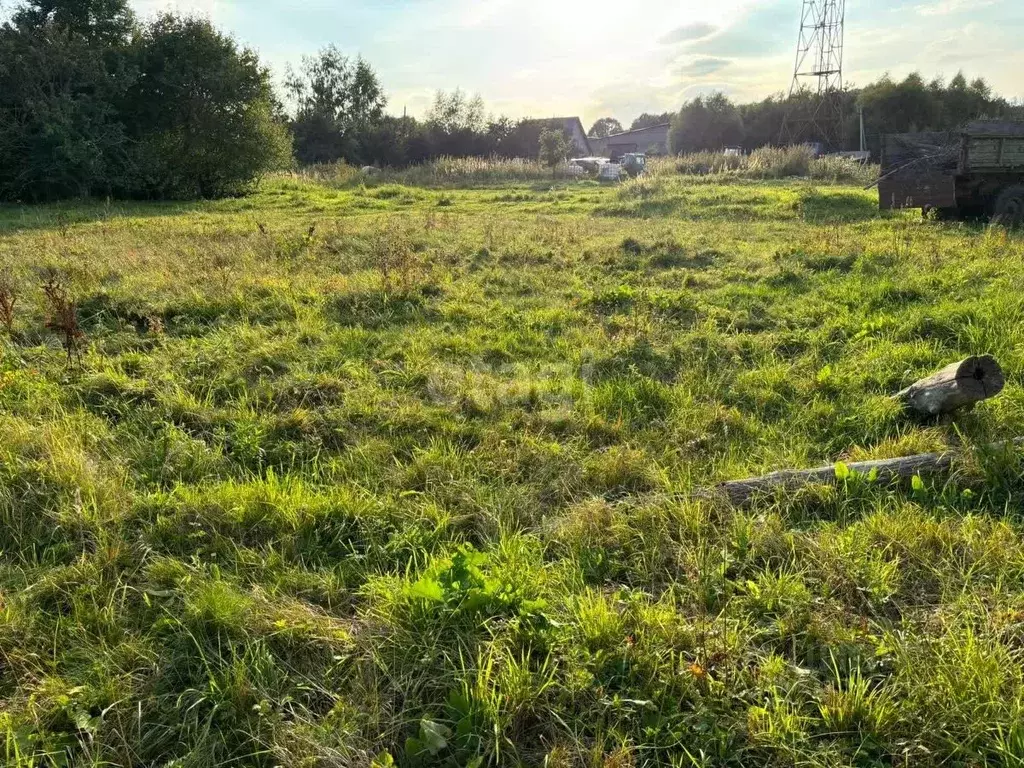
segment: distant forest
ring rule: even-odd
[[[370,63],[328,46],[288,71],[283,91],[275,91],[270,74],[255,55],[202,19],[168,13],[140,22],[124,0],[25,0],[0,28],[0,201],[32,201],[91,196],[170,198],[213,197],[243,193],[265,173],[292,165],[342,161],[358,165],[406,166],[441,156],[538,157],[541,133],[557,123],[489,115],[481,98],[458,91],[438,93],[423,119],[387,115],[384,87]],[[847,148],[856,148],[859,134],[857,111],[862,106],[871,147],[883,133],[954,128],[975,117],[1021,115],[1021,108],[996,95],[983,79],[969,81],[960,73],[947,83],[913,74],[898,82],[886,77],[845,94]],[[810,109],[810,95],[774,96],[752,104],[736,104],[720,93],[683,103],[678,112],[640,115],[629,127],[672,122],[670,149],[676,153],[738,145],[751,149],[778,142],[785,114]],[[600,136],[623,129],[619,120],[608,116],[594,123],[590,134]]]
[[[971,120],[988,117],[1024,117],[1024,109],[995,94],[984,79],[979,78],[969,82],[962,72],[946,82],[939,77],[927,82],[919,73],[913,73],[901,80],[894,80],[887,75],[865,87],[848,89],[842,95],[844,149],[858,149],[860,137],[859,111],[863,110],[867,148],[877,153],[882,135],[890,133],[955,130]],[[735,105],[722,94],[696,98],[672,116],[672,152],[683,152],[739,145],[749,150],[779,142],[787,112],[796,121],[807,118],[816,104],[816,95],[798,92],[791,97],[776,95],[754,103]]]

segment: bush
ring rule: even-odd
[[[126,115],[130,134],[140,142],[137,159],[141,177],[127,193],[161,197],[218,197],[240,193],[265,172],[287,165],[291,146],[285,128],[273,120],[270,76],[250,50],[239,51],[234,41],[219,32],[206,20],[163,15],[150,24],[137,43],[137,58],[140,78],[129,94],[130,113]]]
[[[274,116],[270,76],[251,51],[241,49],[207,21],[164,14],[145,26],[137,23],[123,0],[110,0],[81,13],[73,5],[32,0],[0,28],[0,200],[31,201],[103,195],[127,197],[211,197],[240,193],[264,173],[289,162],[289,138]]]

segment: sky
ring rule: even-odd
[[[801,0],[406,0],[132,0],[143,17],[168,8],[203,15],[257,51],[280,78],[287,64],[329,43],[367,59],[377,71],[388,95],[390,113],[422,115],[437,89],[459,89],[483,96],[489,112],[514,117],[581,116],[586,124],[608,115],[627,123],[640,113],[676,110],[685,99],[718,89],[741,101],[758,99],[789,88],[795,55]],[[918,70],[928,79],[938,74],[950,78],[961,68],[969,78],[984,76],[1001,95],[1024,99],[1024,4],[1020,0],[849,0],[846,5],[846,83],[863,85],[889,71],[896,78]]]

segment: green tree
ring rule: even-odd
[[[655,114],[649,113],[643,113],[632,122],[629,130],[637,130],[655,126],[668,124],[672,121],[673,113],[668,112]]]
[[[124,2],[70,0],[66,2],[32,2],[20,8],[0,30],[0,200],[40,200],[111,193],[129,171],[128,142],[116,106],[135,76],[126,58],[132,16]]]
[[[353,161],[361,159],[360,145],[381,122],[387,101],[378,78],[371,66],[361,58],[353,62],[342,54],[335,46],[327,46],[314,56],[304,58],[298,74],[290,73],[286,81],[286,88],[295,104],[295,117],[292,124],[298,160],[305,163],[328,162],[344,158]]]
[[[743,146],[750,150],[769,145],[774,145],[779,142],[783,123],[790,108],[795,106],[795,101],[787,98],[780,94],[766,98],[761,101],[740,106],[741,117],[743,124]]]
[[[672,122],[669,138],[671,150],[675,154],[705,150],[716,150],[727,146],[741,144],[743,137],[743,122],[738,108],[722,93],[715,93],[709,96],[699,96],[684,105]]]
[[[911,73],[903,81],[895,82],[887,75],[862,90],[857,101],[864,110],[866,123],[871,132],[894,133],[941,129],[943,121],[940,101],[918,73]]]
[[[486,123],[484,103],[481,96],[477,95],[470,97],[459,88],[451,92],[437,91],[433,102],[426,115],[426,122],[429,127],[442,133],[450,135],[465,132],[482,132]]]
[[[479,94],[471,97],[460,89],[450,92],[438,91],[426,116],[425,127],[431,155],[471,156],[488,154],[495,149],[488,137],[484,103]]]
[[[241,49],[203,20],[164,15],[146,26],[138,25],[125,0],[28,0],[0,29],[0,200],[38,200],[95,195],[179,197],[226,195],[241,192],[264,172],[289,161],[287,133],[278,119],[268,74],[252,52]]]
[[[381,119],[359,135],[359,151],[362,162],[386,166],[400,166],[423,159],[423,150],[422,128],[413,117],[396,117],[384,115]]]
[[[598,120],[593,124],[588,133],[589,138],[605,138],[612,134],[621,133],[623,130],[621,123],[616,119],[611,117],[606,117]]]
[[[554,170],[554,168],[568,157],[571,147],[570,143],[562,130],[546,129],[541,132],[539,142],[539,158],[541,162]]]
[[[139,78],[129,93],[124,112],[128,132],[137,146],[136,159],[140,175],[133,193],[162,197],[214,197],[242,193],[264,173],[289,163],[290,149],[286,128],[274,120],[274,103],[269,74],[251,50],[239,48],[231,38],[217,31],[207,20],[165,14],[156,19],[138,34],[135,45]]]
[[[24,30],[38,30],[46,27],[57,28],[91,41],[107,44],[124,42],[132,33],[135,26],[135,18],[126,0],[29,0],[26,4],[17,10],[13,18],[14,25]]]

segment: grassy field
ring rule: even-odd
[[[1024,236],[994,229],[879,216],[871,191],[802,181],[758,182],[663,173],[615,188],[547,181],[459,190],[277,178],[249,198],[200,204],[86,205],[0,209],[0,256],[14,327],[0,331],[0,758],[4,766],[451,766],[1024,766],[1024,456],[969,449],[1024,434]],[[890,489],[856,478],[735,508],[692,493],[719,480],[838,460],[894,456],[958,446],[966,451],[950,479]],[[948,423],[911,421],[887,396],[942,365],[981,351],[995,354],[1009,375],[1005,394]],[[82,337],[59,309],[73,302]]]

